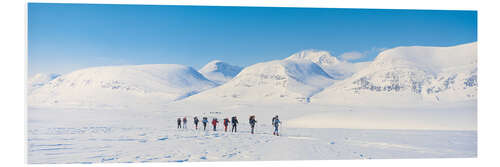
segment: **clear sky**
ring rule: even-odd
[[[260,62],[285,58],[296,52],[307,49],[329,50],[334,56],[355,62],[372,60],[381,50],[401,46],[419,45],[424,46],[449,46],[477,41],[477,11],[401,10],[336,9],[326,8],[279,8],[245,7],[171,6],[136,5],[105,5],[29,3],[28,8],[28,72],[30,76],[39,73],[67,73],[78,69],[95,66],[137,64],[181,64],[199,68],[210,61],[215,59],[241,66],[246,66]]]

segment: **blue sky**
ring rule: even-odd
[[[182,6],[123,5],[55,4],[32,3],[28,5],[28,72],[30,76],[37,73],[67,73],[78,69],[95,66],[137,64],[181,64],[198,68],[215,59],[241,66],[247,66],[259,62],[285,58],[296,52],[307,49],[329,50],[334,56],[351,55],[349,61],[355,62],[372,60],[381,50],[401,46],[421,45],[426,46],[449,46],[477,41],[477,11],[403,10],[334,9],[320,8],[280,8],[234,7]]]

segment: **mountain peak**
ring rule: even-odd
[[[336,80],[342,80],[351,76],[355,73],[361,69],[365,67],[368,62],[358,63],[351,63],[346,61],[342,61],[331,55],[328,51],[317,50],[309,49],[311,50],[306,50],[296,53],[285,59],[286,60],[299,61],[307,60],[305,61],[310,61],[320,66],[326,72],[332,77]]]
[[[288,60],[309,60],[321,66],[326,65],[334,65],[340,63],[340,61],[335,57],[330,54],[331,53],[327,51],[310,49],[308,50],[304,50],[296,53],[285,59]]]
[[[398,47],[381,52],[374,61],[374,65],[375,65],[381,68],[406,67],[414,67],[428,72],[437,73],[450,68],[455,68],[458,66],[464,66],[474,64],[477,62],[477,46],[475,42],[471,43],[454,46],[444,47],[415,46],[410,46]]]
[[[226,64],[228,64],[220,60],[213,60],[208,63],[206,64],[209,65],[215,65]]]
[[[203,74],[204,76],[210,80],[211,80],[220,84],[224,83],[236,76],[242,69],[242,67],[237,66],[229,64],[225,62],[218,60],[213,60],[200,69],[199,72]]]

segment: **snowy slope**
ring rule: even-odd
[[[424,47],[420,46],[406,47],[399,47],[387,50],[379,54],[375,60],[366,68],[360,71],[351,77],[335,84],[312,98],[313,102],[323,103],[349,105],[403,105],[424,103],[461,102],[459,101],[475,100],[477,97],[477,47],[476,43],[471,43],[450,47]]]
[[[310,61],[288,60],[277,60],[273,61],[255,64],[244,69],[234,78],[225,84],[187,99],[186,100],[191,102],[196,101],[211,101],[215,100],[226,101],[250,101],[254,102],[261,101],[278,101],[295,102],[299,101],[303,102],[307,102],[310,96],[322,90],[323,88],[332,84],[334,80],[316,64]]]
[[[351,76],[355,73],[359,71],[370,64],[370,62],[366,62],[352,63],[345,61],[339,60],[326,51],[316,50],[306,50],[293,54],[285,60],[308,60],[313,62],[317,64],[326,72],[336,80],[342,80]]]
[[[53,80],[61,75],[59,74],[48,74],[40,73],[33,76],[28,79],[27,84],[28,94],[29,94],[34,90],[41,87],[52,80]]]
[[[145,104],[162,104],[187,97],[213,87],[217,86],[217,84],[207,79],[193,68],[181,65],[169,64],[158,64],[156,65],[114,66],[89,68],[80,70],[61,76],[56,79],[33,91],[28,97],[28,105],[35,106],[96,107],[126,107],[130,105]]]
[[[217,60],[215,60],[210,62],[200,69],[199,72],[205,76],[206,78],[219,84],[222,84],[230,80],[236,76],[243,68],[241,67],[236,66]]]

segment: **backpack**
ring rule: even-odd
[[[251,125],[252,125],[256,123],[255,117],[253,114],[251,117],[250,115],[249,122]]]
[[[275,126],[279,126],[280,122],[281,123],[279,119],[275,118],[277,119],[274,119],[273,124]]]

